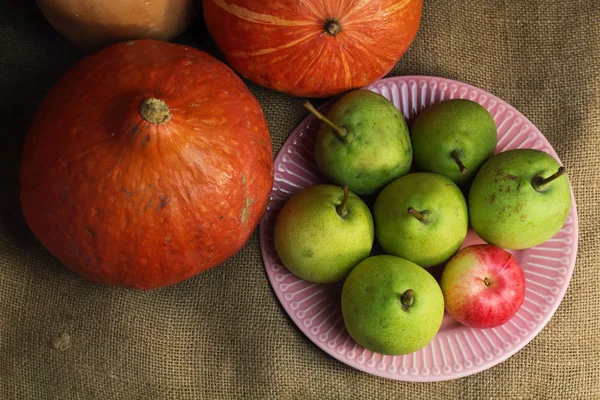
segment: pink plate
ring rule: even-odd
[[[354,368],[377,376],[404,381],[440,381],[467,376],[489,368],[503,361],[521,349],[537,335],[551,318],[559,305],[569,284],[575,263],[578,241],[578,223],[575,202],[572,192],[572,208],[566,223],[557,235],[540,246],[513,253],[525,271],[527,285],[525,301],[516,315],[504,325],[493,329],[471,329],[459,324],[446,314],[438,335],[426,347],[412,354],[392,357],[371,352],[356,344],[346,331],[341,313],[340,300],[341,284],[331,285],[312,284],[296,277],[283,266],[274,249],[273,233],[275,220],[279,211],[292,194],[303,188],[323,181],[316,168],[313,155],[314,143],[319,122],[312,116],[308,116],[292,133],[281,148],[275,160],[275,180],[268,207],[260,226],[260,243],[266,271],[274,291],[289,316],[305,335],[328,354]],[[480,89],[463,83],[442,78],[422,76],[404,76],[383,79],[367,87],[391,100],[410,123],[417,114],[429,105],[449,98],[466,98],[476,101],[486,107],[494,117],[498,131],[498,152],[515,148],[534,148],[544,151],[559,159],[548,141],[528,119],[504,101]],[[470,232],[464,245],[482,242],[474,233]],[[325,110],[331,105],[331,100],[320,109]]]

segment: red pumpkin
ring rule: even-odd
[[[296,96],[325,97],[368,85],[387,74],[395,65],[413,41],[420,24],[422,0],[280,0],[266,1],[244,0],[203,0],[204,17],[210,33],[231,66],[238,72],[258,84]]]
[[[86,58],[73,67],[47,95],[27,135],[23,151],[20,181],[20,200],[26,222],[45,247],[75,272],[94,282],[143,289],[149,289],[174,284],[224,262],[246,243],[265,210],[273,179],[272,149],[269,133],[260,105],[236,74],[224,64],[207,54],[189,47],[151,40],[141,40],[111,46]]]

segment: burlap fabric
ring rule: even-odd
[[[598,171],[600,164],[600,2],[596,0],[425,0],[422,27],[414,44],[390,75],[423,74],[447,77],[474,84],[506,100],[530,118],[548,138],[566,166],[575,191],[580,221],[580,248],[572,281],[560,308],[542,332],[520,352],[494,368],[463,379],[429,384],[406,383],[378,378],[350,368],[321,351],[296,328],[280,306],[264,273],[257,232],[242,251],[222,266],[173,287],[147,292],[140,292],[94,285],[79,278],[46,252],[34,238],[23,221],[18,204],[18,165],[23,137],[42,96],[83,53],[56,34],[39,13],[33,1],[3,0],[0,10],[0,110],[3,123],[0,168],[0,399],[338,399],[600,399],[600,219]],[[275,152],[306,113],[300,100],[250,85],[264,108],[272,135]],[[180,41],[217,54],[200,21]]]

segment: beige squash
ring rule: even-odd
[[[126,40],[147,38],[168,41],[183,33],[190,25],[196,16],[198,9],[199,0],[37,0],[39,7],[51,25],[67,39],[86,50],[93,51],[108,45]]]

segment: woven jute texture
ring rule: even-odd
[[[144,292],[101,286],[82,280],[51,256],[32,235],[21,216],[18,199],[18,166],[23,138],[42,97],[64,72],[85,54],[57,34],[46,22],[33,1],[3,0],[0,6],[0,114],[3,127],[0,162],[0,399],[405,399],[600,399],[600,160],[600,0],[425,0],[422,24],[413,46],[389,75],[421,74],[446,77],[473,84],[502,98],[524,113],[546,136],[568,169],[579,212],[580,244],[574,273],[564,300],[546,327],[523,349],[499,365],[466,378],[438,383],[411,383],[382,379],[353,369],[327,355],[306,338],[289,319],[275,297],[263,268],[257,231],[242,250],[223,265],[173,287]],[[264,108],[276,152],[305,114],[301,100],[248,84]],[[220,56],[199,19],[194,27],[176,42],[195,46]]]

